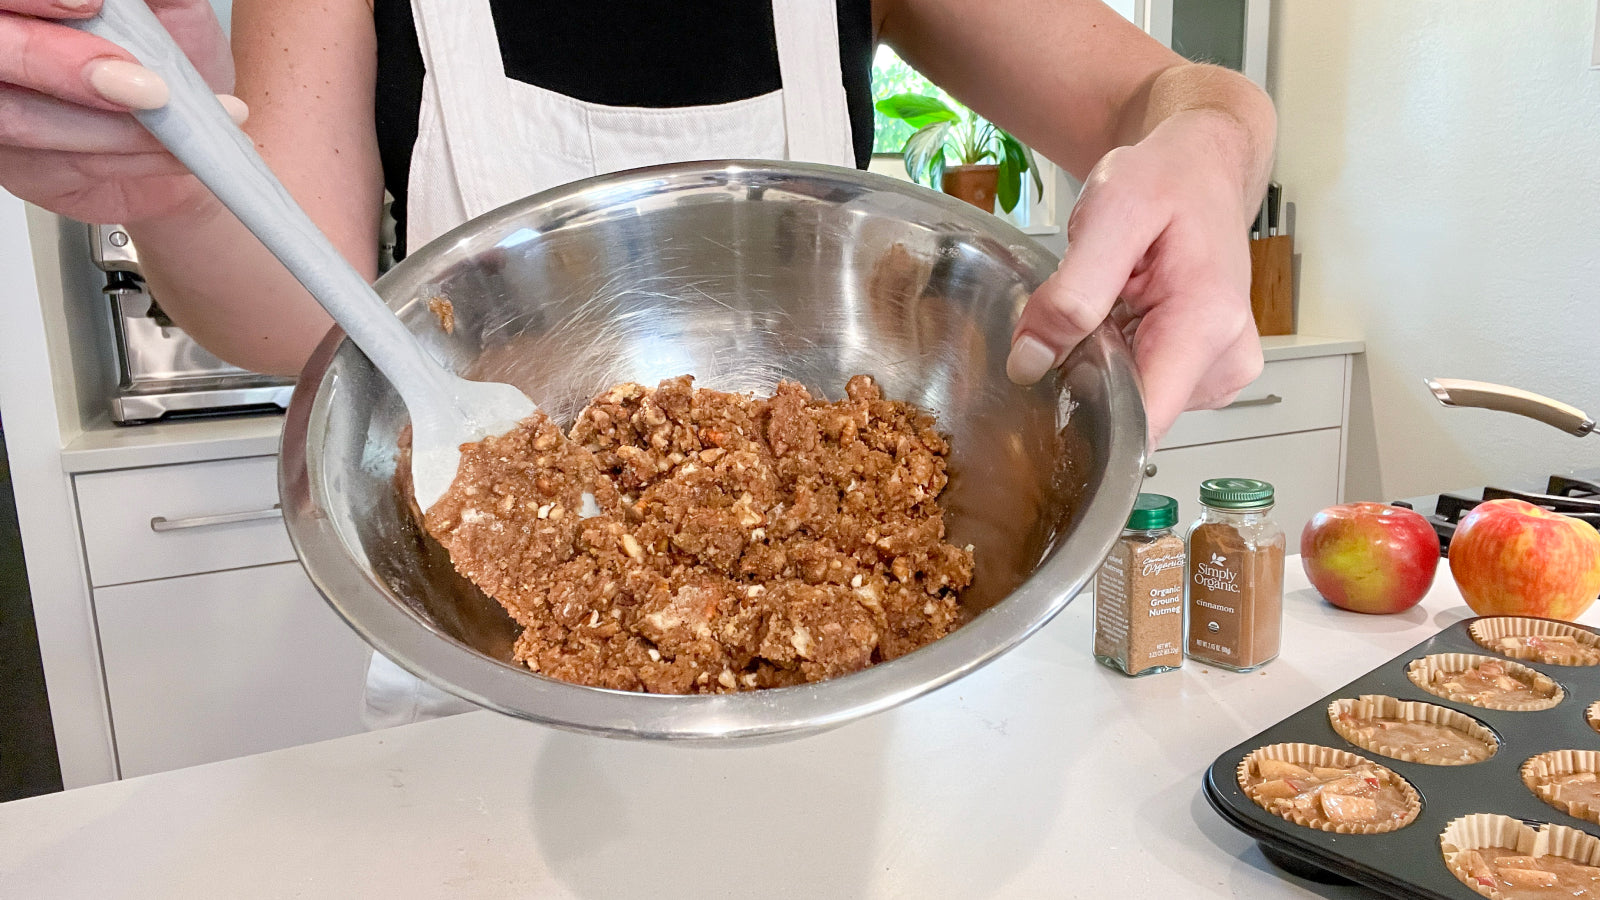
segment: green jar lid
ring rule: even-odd
[[[1178,502],[1173,498],[1158,494],[1140,493],[1137,497],[1134,507],[1127,521],[1126,529],[1146,531],[1170,528],[1178,522]]]
[[[1273,485],[1262,480],[1242,478],[1217,478],[1201,482],[1199,499],[1206,506],[1221,509],[1252,509],[1268,507],[1273,504],[1275,493]]]

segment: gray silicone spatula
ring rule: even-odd
[[[312,223],[254,150],[251,140],[236,127],[210,89],[143,0],[105,0],[99,16],[74,22],[75,27],[120,45],[167,82],[171,100],[161,109],[134,112],[136,118],[237,216],[309,291],[398,391],[410,415],[413,439],[412,472],[416,500],[424,512],[445,493],[457,473],[461,444],[508,431],[537,408],[519,389],[506,384],[469,381],[443,369],[425,350],[373,290]]]

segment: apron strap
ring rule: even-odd
[[[514,162],[528,158],[521,145],[521,129],[504,119],[505,111],[512,108],[509,82],[506,75],[489,0],[412,0],[411,4],[426,71],[432,76],[439,95],[438,109],[456,178],[468,219],[498,207],[509,186],[521,184],[525,178]]]
[[[771,0],[783,93],[788,159],[852,167],[856,164],[847,99],[841,71],[836,3],[832,0]]]

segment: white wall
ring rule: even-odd
[[[1301,332],[1364,337],[1368,352],[1356,379],[1348,495],[1353,499],[1388,499],[1600,465],[1600,438],[1576,439],[1530,420],[1500,414],[1439,408],[1421,384],[1424,376],[1458,377],[1511,384],[1556,397],[1600,416],[1600,70],[1592,69],[1596,0],[1508,0],[1464,3],[1441,0],[1274,0],[1269,85],[1279,105],[1280,135],[1277,176],[1296,205]]]

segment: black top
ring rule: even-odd
[[[752,98],[781,88],[781,79],[770,3],[757,0],[608,0],[490,0],[508,77],[584,101],[606,105],[663,108],[719,104]],[[392,211],[399,224],[397,254],[403,253],[407,181],[421,103],[424,66],[409,0],[374,0],[378,60],[375,105],[377,137],[386,186],[395,199]],[[842,75],[847,94],[857,164],[864,168],[871,154],[873,130],[870,72],[874,47],[870,0],[837,0]]]

